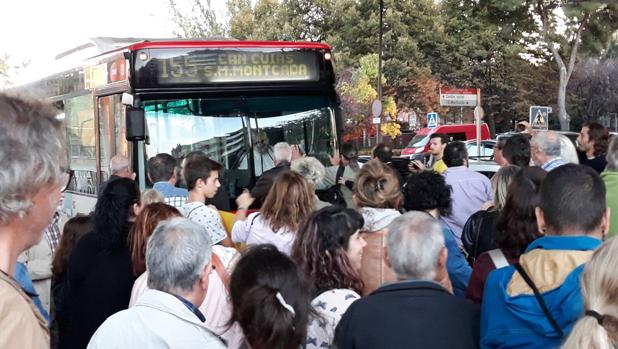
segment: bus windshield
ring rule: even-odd
[[[298,144],[304,153],[316,157],[326,164],[332,150],[334,110],[325,96],[284,96],[217,98],[203,98],[150,100],[143,102],[148,130],[148,138],[146,146],[147,157],[151,157],[159,153],[168,153],[179,159],[192,151],[202,151],[210,158],[222,164],[225,168],[225,184],[232,198],[239,195],[243,189],[251,186],[251,178],[259,177],[263,172],[275,166],[273,147],[277,142],[286,142],[290,144]]]

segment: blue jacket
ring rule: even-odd
[[[583,303],[580,292],[580,275],[584,267],[584,263],[589,260],[594,250],[601,244],[600,240],[586,236],[544,236],[531,243],[526,251],[520,258],[520,263],[540,291],[550,312],[563,331],[565,337],[561,338],[551,325],[534,295],[512,265],[492,271],[486,281],[481,312],[481,348],[554,348],[559,347],[583,312]]]
[[[447,262],[447,269],[453,288],[454,294],[460,297],[464,297],[472,271],[472,270],[461,250],[458,245],[455,235],[444,223],[441,223],[445,240],[445,245],[448,253]]]
[[[43,316],[49,324],[50,320],[49,315],[43,306],[38,295],[35,290],[32,282],[27,270],[27,267],[22,262],[17,262],[15,267],[14,278],[22,288],[25,293],[31,297],[35,305]]]

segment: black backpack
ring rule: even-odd
[[[348,207],[341,191],[341,185],[338,183],[340,178],[342,177],[345,170],[345,166],[339,166],[336,175],[335,182],[336,184],[331,187],[327,189],[321,190],[316,190],[316,194],[321,201],[327,202],[333,205],[344,207]]]

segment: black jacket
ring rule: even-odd
[[[463,228],[461,237],[462,243],[468,255],[470,260],[474,261],[482,253],[496,248],[494,241],[494,237],[496,229],[496,223],[499,213],[499,212],[493,209],[488,210],[482,210],[475,213],[470,217]]]
[[[259,209],[269,192],[271,187],[272,187],[277,176],[286,171],[290,171],[290,163],[286,161],[280,163],[274,167],[262,173],[262,174],[251,191],[251,194],[255,199],[252,205],[252,208]]]
[[[452,349],[479,348],[480,315],[478,306],[466,300],[452,295],[436,283],[424,281],[405,281],[382,286],[367,297],[354,302],[344,314],[335,331],[334,347],[340,349],[417,348]]]

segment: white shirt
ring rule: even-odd
[[[342,316],[353,302],[361,298],[359,294],[349,289],[333,289],[322,293],[311,302],[312,306],[319,316],[310,319],[307,335],[306,344],[306,349],[315,348],[331,348],[335,330]]]
[[[290,256],[292,247],[296,234],[285,227],[284,227],[275,232],[271,228],[269,223],[258,211],[249,215],[245,220],[235,222],[232,231],[232,240],[236,243],[245,243],[249,246],[261,244],[273,244],[281,252]]]
[[[147,290],[133,308],[121,311],[109,317],[97,330],[88,344],[88,349],[162,348],[175,348],[182,349],[196,348],[217,349],[226,347],[219,338],[215,335],[177,298],[170,294],[155,290]]]
[[[203,226],[210,235],[213,244],[217,244],[226,238],[227,234],[220,215],[216,208],[212,206],[207,206],[201,202],[190,202],[192,203],[187,203],[179,209],[181,213],[192,221]]]

